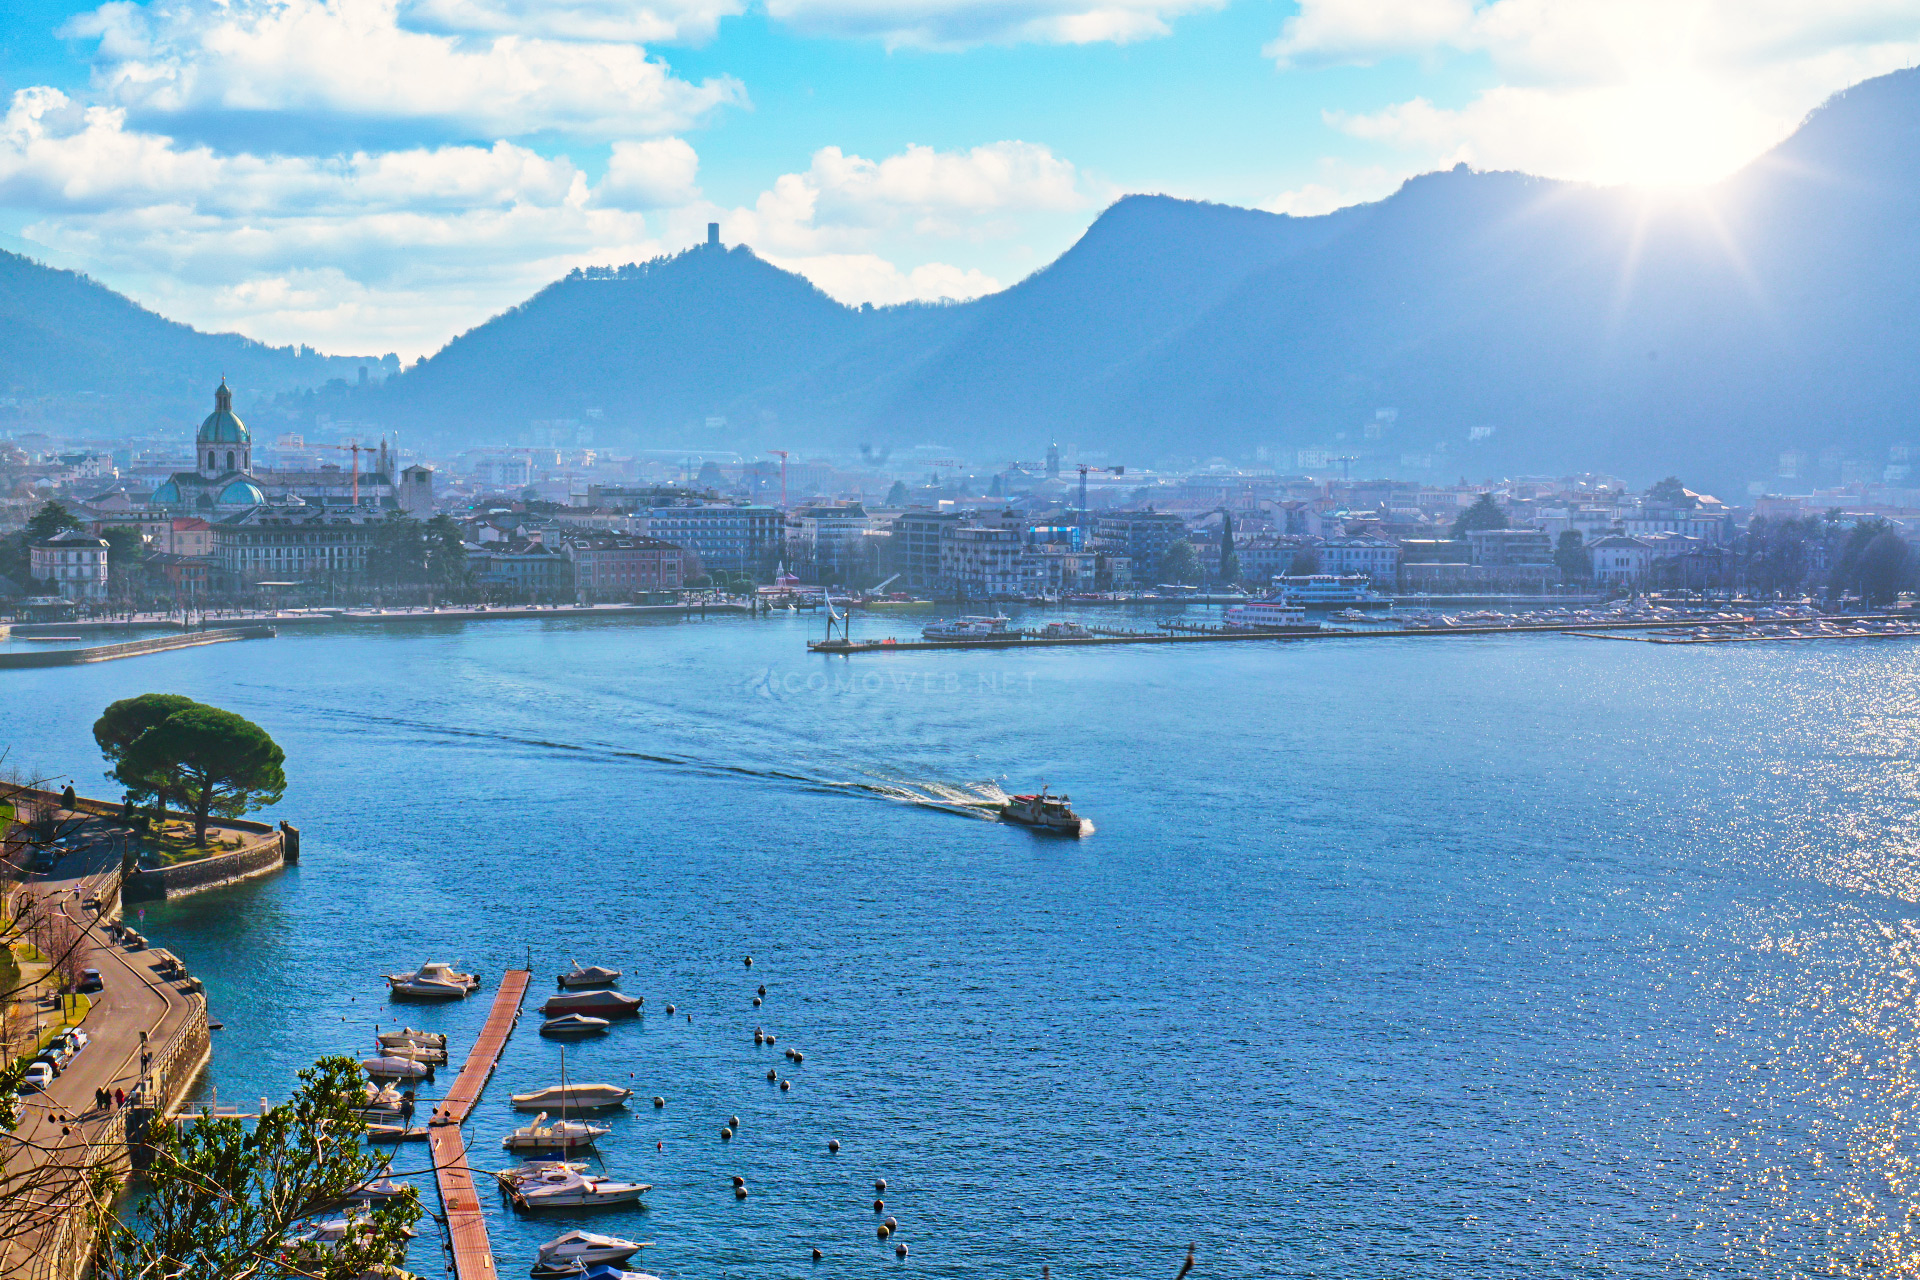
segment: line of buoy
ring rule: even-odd
[[[662,1108],[666,1105],[664,1097],[660,1096],[655,1096],[652,1101],[655,1108],[658,1109]]]
[[[830,1139],[827,1144],[828,1149],[830,1153],[838,1154],[841,1143],[836,1139]]]

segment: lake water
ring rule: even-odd
[[[285,1094],[298,1067],[329,1051],[367,1052],[374,1023],[445,1028],[464,1054],[502,968],[532,962],[538,995],[570,958],[621,966],[650,1016],[568,1052],[569,1075],[637,1090],[601,1151],[610,1172],[654,1184],[647,1211],[597,1219],[597,1226],[653,1243],[636,1263],[665,1277],[1054,1276],[1172,1276],[1192,1240],[1202,1277],[1904,1274],[1920,1263],[1913,1224],[1920,921],[1916,812],[1920,647],[1910,643],[1677,646],[1541,637],[809,657],[807,617],[633,624],[556,619],[302,633],[75,669],[6,673],[11,761],[105,791],[88,726],[108,701],[151,689],[187,693],[257,719],[287,748],[290,789],[276,812],[305,829],[299,868],[237,889],[147,908],[145,931],[204,976],[221,1030],[208,1083],[225,1103]],[[468,1130],[477,1169],[500,1168],[510,1092],[557,1082],[561,1055],[527,1016]],[[1045,782],[1067,790],[1097,830],[1076,843],[984,820],[969,800]],[[391,1007],[379,976],[431,958],[477,968],[487,986],[457,1008]],[[487,1191],[501,1275],[517,1276],[571,1219],[518,1220]],[[913,1252],[904,1265],[875,1237],[874,1178]],[[439,1276],[440,1254],[424,1235],[413,1268]]]

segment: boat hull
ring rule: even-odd
[[[1055,819],[1035,819],[1010,809],[1002,809],[1002,816],[1005,821],[1050,833],[1071,836],[1079,836],[1083,829],[1083,821],[1077,817],[1069,820]]]
[[[556,1087],[511,1096],[513,1109],[523,1111],[559,1111],[608,1110],[624,1107],[632,1090],[608,1090],[603,1087],[590,1089],[581,1087],[564,1088]]]

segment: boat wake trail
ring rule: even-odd
[[[956,783],[910,780],[864,769],[865,778],[837,778],[786,768],[732,764],[671,752],[642,752],[603,742],[567,742],[541,736],[517,734],[501,730],[460,726],[407,717],[358,711],[350,712],[315,706],[310,711],[317,718],[349,719],[359,726],[378,724],[393,730],[452,740],[477,740],[613,763],[634,761],[692,775],[779,784],[819,794],[865,796],[970,818],[996,820],[1008,796],[995,782]]]

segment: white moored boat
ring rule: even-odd
[[[1003,820],[1063,834],[1081,835],[1084,821],[1071,809],[1068,795],[1051,795],[1044,786],[1040,793],[1014,796],[1000,807]]]
[[[586,1174],[583,1164],[560,1162],[530,1162],[496,1174],[497,1180],[516,1208],[524,1211],[560,1208],[598,1208],[637,1204],[642,1194],[652,1189],[649,1184],[626,1183],[602,1176]]]
[[[390,994],[396,999],[429,1000],[463,999],[479,987],[476,975],[459,973],[446,964],[429,961],[414,973],[388,975]]]
[[[933,641],[1014,638],[1008,627],[1009,619],[1004,616],[968,616],[935,621],[923,628],[923,638]]]
[[[543,1111],[532,1124],[514,1129],[502,1139],[503,1148],[513,1151],[556,1151],[565,1152],[592,1147],[597,1139],[611,1133],[610,1127],[563,1119],[551,1124],[547,1123],[547,1115]]]
[[[637,1016],[642,1004],[642,998],[611,990],[592,990],[575,993],[558,995],[548,998],[541,1007],[543,1013],[553,1017],[563,1014],[582,1014],[599,1017]]]
[[[399,1031],[377,1033],[376,1041],[382,1048],[390,1050],[407,1047],[438,1051],[444,1054],[447,1048],[447,1036],[443,1034],[405,1028]]]
[[[600,1265],[621,1266],[643,1247],[643,1243],[577,1229],[565,1233],[540,1246],[534,1271],[535,1276],[570,1273],[577,1267]]]
[[[606,1019],[571,1013],[549,1019],[542,1024],[540,1031],[542,1035],[554,1037],[577,1037],[604,1034],[611,1025]]]
[[[560,989],[572,989],[610,986],[618,981],[622,974],[620,970],[601,966],[580,966],[576,959],[572,971],[558,975],[557,980]]]
[[[396,1055],[390,1055],[363,1059],[360,1064],[369,1075],[378,1078],[406,1080],[418,1080],[430,1077],[433,1073],[432,1065]]]
[[[431,1066],[444,1065],[448,1059],[447,1050],[440,1048],[432,1048],[410,1044],[388,1045],[378,1045],[380,1056],[427,1064]]]
[[[631,1089],[603,1083],[570,1083],[544,1088],[521,1094],[510,1095],[514,1109],[524,1111],[569,1111],[602,1109],[623,1106],[632,1093]]]

